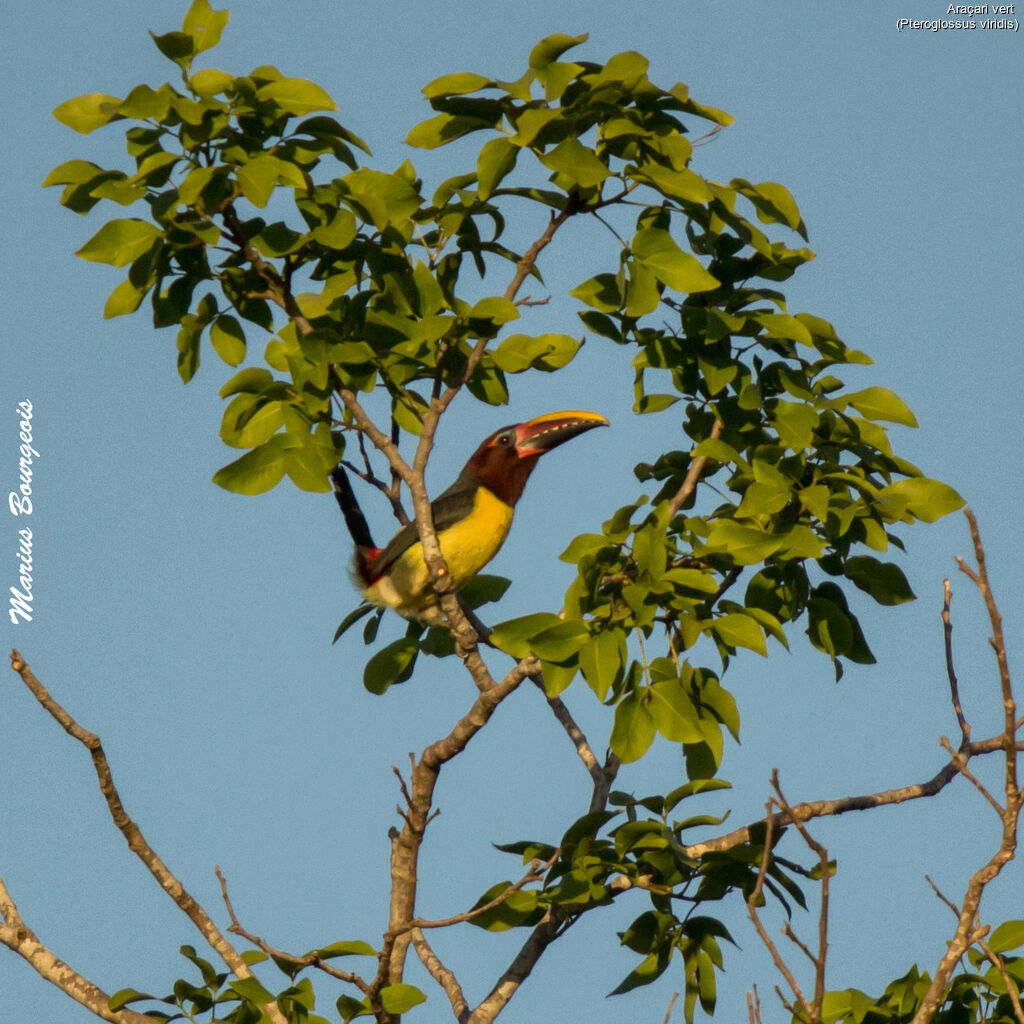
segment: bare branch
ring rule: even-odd
[[[978,937],[975,942],[989,961],[998,971],[1007,991],[1013,1010],[1016,1021],[1020,1024],[1024,1024],[1024,1008],[1021,1003],[1019,991],[1019,984],[1012,979],[1007,970],[1005,962],[1001,956],[993,950],[983,937]]]
[[[113,1024],[152,1024],[152,1018],[127,1009],[112,1011],[109,1007],[110,996],[43,946],[33,932],[26,925],[2,878],[0,879],[0,942],[27,961],[39,975],[98,1017]]]
[[[663,1020],[663,1024],[669,1024],[674,1006],[680,993],[674,992],[669,1002],[665,1016]]]
[[[960,774],[970,781],[978,791],[989,803],[1001,818],[1004,813],[1004,809],[994,798],[988,790],[967,767],[966,759],[960,752],[955,750],[947,737],[943,736],[939,739],[942,746],[950,755]]]
[[[945,765],[930,779],[925,782],[864,795],[800,803],[793,806],[794,820],[806,821],[821,817],[834,816],[936,795],[960,773],[959,767],[952,761]],[[759,823],[742,827],[724,835],[686,847],[687,856],[698,858],[709,852],[731,849],[750,840],[750,830]],[[996,752],[1005,748],[1002,734],[982,741],[973,741],[964,753],[967,758]],[[775,827],[782,827],[788,819],[783,812],[775,814]],[[1024,744],[1017,743],[1018,749],[1024,749]]]
[[[412,944],[423,965],[449,998],[456,1020],[461,1024],[465,1024],[469,1019],[469,1007],[462,990],[454,974],[438,958],[419,928],[412,930]]]
[[[781,789],[777,769],[772,770],[771,781],[778,802],[810,850],[818,856],[821,879],[821,907],[819,917],[819,946],[817,955],[812,954],[809,948],[797,938],[787,922],[784,930],[786,935],[802,949],[815,968],[815,993],[812,1005],[812,1016],[815,1021],[821,1018],[825,989],[825,975],[828,947],[828,923],[831,869],[827,849],[813,838],[802,822],[796,819]]]
[[[529,870],[515,883],[509,885],[499,894],[486,903],[469,911],[438,920],[426,920],[417,918],[407,923],[403,930],[442,928],[469,921],[499,906],[527,884],[540,881],[561,854],[561,847],[545,862],[533,861]]]
[[[125,809],[115,785],[99,736],[83,728],[49,693],[35,676],[18,651],[14,650],[10,655],[12,667],[45,710],[73,737],[83,744],[90,753],[99,784],[114,823],[124,836],[132,852],[136,854],[164,890],[193,923],[210,946],[238,978],[252,977],[252,971],[235,948],[227,940],[205,910],[188,892],[151,847]],[[275,1024],[287,1024],[280,1010],[275,1003],[263,1007]]]
[[[808,1020],[815,1020],[812,1011],[797,982],[762,923],[757,912],[757,906],[762,898],[763,887],[769,865],[776,818],[772,811],[773,801],[768,801],[765,806],[766,814],[765,820],[766,830],[762,855],[756,883],[747,901],[748,914],[762,942],[771,956],[776,968],[786,981],[795,997],[799,1008]]]
[[[275,948],[244,928],[239,921],[229,896],[226,881],[219,867],[215,865],[215,873],[220,885],[223,900],[232,923],[229,931],[244,938],[269,956],[297,965],[313,967],[337,979],[353,984],[366,994],[370,986],[357,974],[336,969],[314,953],[298,956]]]
[[[952,648],[952,624],[950,614],[951,590],[948,578],[943,581],[944,595],[944,601],[941,616],[944,627],[944,639],[947,674],[950,686],[952,704],[961,732],[963,747],[970,743],[970,726],[963,713],[959,692],[958,682],[954,667]]]
[[[985,888],[1015,856],[1022,798],[1017,779],[1017,717],[1006,655],[1000,615],[989,584],[984,551],[975,518],[971,510],[965,510],[975,551],[977,570],[973,570],[961,559],[957,560],[960,568],[977,586],[985,602],[992,628],[991,644],[996,655],[1004,717],[1004,730],[997,739],[1005,760],[1005,808],[1000,808],[1001,834],[998,849],[970,878],[961,905],[954,909],[958,915],[957,927],[934,973],[933,979],[911,1024],[930,1024],[943,1000],[953,971],[960,958],[970,946],[983,940],[988,928],[978,927],[978,909]],[[995,807],[999,804],[968,774],[967,776]],[[964,762],[976,745],[971,743],[969,749],[957,755]],[[962,763],[958,770],[966,774]]]
[[[673,517],[693,494],[708,461],[707,456],[699,455],[691,462],[682,485],[669,503],[669,519]],[[720,438],[724,430],[724,426],[720,420],[716,419],[711,431],[709,438],[715,439]]]

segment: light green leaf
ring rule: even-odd
[[[553,34],[545,38],[535,45],[530,54],[529,61],[529,67],[536,72],[544,69],[550,64],[555,61],[566,51],[588,40],[588,34],[584,33],[578,36],[571,36],[564,34]]]
[[[126,279],[115,288],[108,298],[103,311],[104,318],[111,318],[132,313],[136,310],[150,288],[138,289],[133,285],[130,279]]]
[[[762,561],[781,547],[784,542],[784,538],[770,534],[756,528],[740,524],[728,519],[714,521],[704,545],[710,551],[726,553],[739,565],[753,564]]]
[[[531,653],[529,638],[533,635],[560,622],[558,616],[552,613],[541,612],[501,622],[494,627],[491,634],[491,641],[500,649],[517,658],[526,657]]]
[[[1024,944],[1024,920],[1011,920],[998,925],[994,930],[988,940],[988,945],[994,952],[999,953],[1018,948]]]
[[[284,434],[275,434],[269,440],[218,471],[213,475],[213,482],[227,490],[242,494],[252,495],[266,492],[276,486],[284,476],[286,456],[294,441]]]
[[[745,647],[763,656],[767,656],[764,634],[758,624],[753,618],[741,613],[729,613],[713,619],[712,629],[724,643],[732,647]]]
[[[231,366],[236,366],[244,360],[246,353],[246,344],[244,332],[238,320],[230,314],[220,314],[210,327],[210,340],[215,351],[225,363]]]
[[[671,742],[688,743],[700,742],[703,738],[699,723],[699,713],[678,679],[674,677],[656,682],[648,688],[650,699],[649,707],[656,729]]]
[[[233,87],[235,79],[231,74],[217,69],[208,68],[198,71],[189,77],[189,86],[197,94],[204,97],[226,92]]]
[[[73,98],[58,106],[53,112],[55,117],[62,123],[82,134],[87,134],[113,120],[118,120],[123,117],[116,110],[122,101],[116,97],[101,93],[90,93]]]
[[[596,634],[578,652],[578,663],[586,681],[600,700],[605,701],[609,690],[625,667],[627,651],[623,632],[616,630],[607,630]]]
[[[514,168],[520,149],[512,142],[503,136],[486,141],[481,148],[477,161],[478,196],[482,200],[487,200],[505,177]]]
[[[313,951],[320,959],[329,959],[344,956],[354,955],[367,956],[376,956],[377,952],[371,945],[363,941],[356,940],[352,941],[339,941]]]
[[[86,260],[121,267],[126,265],[147,252],[161,232],[152,224],[138,219],[114,219],[105,225],[75,254]]]
[[[477,91],[493,84],[493,82],[481,75],[470,72],[463,72],[444,75],[432,81],[421,90],[423,94],[428,100],[443,95],[461,95]]]
[[[257,92],[257,98],[261,100],[273,100],[286,111],[296,115],[303,116],[317,110],[334,110],[338,108],[328,93],[317,84],[301,78],[283,78],[261,87]]]
[[[599,185],[610,175],[610,170],[597,156],[594,151],[586,147],[575,138],[568,138],[559,143],[555,148],[539,156],[541,163],[553,171],[565,177],[580,188],[591,188]]]
[[[554,625],[534,633],[530,640],[530,648],[537,656],[551,661],[560,662],[567,660],[579,651],[588,641],[590,636],[585,623],[579,620],[560,620]]]
[[[615,708],[614,724],[610,740],[610,747],[624,763],[636,761],[645,754],[652,742],[657,731],[653,716],[646,702],[646,690],[636,690],[625,697]]]
[[[517,334],[505,338],[493,354],[495,364],[505,372],[518,373],[530,368],[551,372],[564,366],[570,362],[581,346],[581,342],[564,334],[546,334],[533,337],[527,335]]]
[[[382,1006],[389,1014],[402,1014],[419,1004],[426,1001],[426,996],[417,988],[411,985],[401,983],[384,986],[380,991],[380,998]]]
[[[940,481],[924,477],[914,477],[899,481],[884,488],[879,494],[883,499],[890,496],[895,496],[906,501],[906,510],[916,518],[925,522],[933,522],[964,506],[964,500],[952,487]]]
[[[229,987],[244,999],[261,1006],[274,1002],[274,995],[267,990],[255,976],[232,981]]]
[[[216,46],[220,40],[223,29],[228,22],[230,15],[229,10],[214,11],[207,0],[194,0],[183,22],[182,31],[194,39],[194,53],[198,54]]]
[[[694,256],[683,251],[677,244],[668,231],[658,228],[645,228],[636,233],[631,247],[635,258],[642,264],[650,269],[660,281],[677,291],[691,293],[707,291],[718,287],[720,282],[708,272]]]
[[[897,423],[916,428],[918,423],[912,411],[895,393],[885,387],[870,387],[843,397],[866,418],[872,420],[880,420]]]

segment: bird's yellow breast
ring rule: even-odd
[[[441,531],[438,536],[441,552],[457,589],[461,588],[497,554],[509,531],[514,510],[481,485],[476,491],[471,511],[465,518]],[[417,541],[398,558],[387,575],[375,582],[363,592],[367,599],[394,609],[404,615],[418,615],[438,601],[429,584],[429,574],[424,560],[421,542]]]

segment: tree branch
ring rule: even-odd
[[[700,455],[691,461],[682,485],[669,503],[669,520],[673,517],[693,494],[708,461],[708,456]],[[720,420],[716,418],[708,439],[719,439],[724,431],[724,426]]]
[[[451,1004],[454,1015],[459,1024],[465,1024],[469,1019],[469,1007],[462,990],[454,974],[438,958],[419,928],[414,928],[412,932],[412,944],[421,962],[431,976],[445,992]]]
[[[210,946],[238,979],[252,977],[253,973],[236,949],[230,944],[204,909],[185,889],[148,843],[125,809],[115,785],[99,736],[84,729],[49,693],[35,676],[18,651],[13,649],[10,656],[12,667],[45,710],[74,738],[83,744],[90,753],[101,791],[107,803],[113,822],[123,835],[129,846],[179,908],[192,922]],[[262,1007],[275,1024],[287,1024],[275,1002]]]
[[[112,1011],[109,1007],[110,996],[43,946],[24,922],[2,878],[0,878],[0,942],[27,961],[39,975],[98,1017],[113,1024],[152,1024],[152,1018],[127,1009]]]
[[[314,967],[337,979],[354,985],[365,994],[369,988],[369,984],[357,974],[340,970],[326,963],[321,957],[314,953],[297,956],[272,947],[259,937],[246,930],[240,923],[229,896],[226,881],[219,866],[215,866],[215,873],[220,885],[223,900],[232,923],[229,931],[244,938],[269,956],[297,965]]]

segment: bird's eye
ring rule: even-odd
[[[498,443],[503,446],[508,446],[511,442],[512,439],[510,433],[506,433],[499,436]]]

